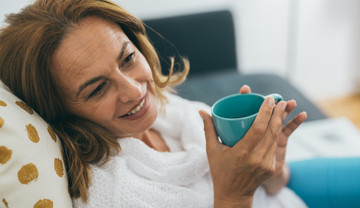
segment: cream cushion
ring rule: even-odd
[[[62,155],[61,143],[48,124],[34,111],[18,98],[0,81],[0,207],[56,207],[61,208],[72,207],[71,199],[69,195],[67,177]]]

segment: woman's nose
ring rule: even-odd
[[[140,99],[144,96],[146,92],[146,88],[144,83],[140,81],[129,76],[125,76],[123,75],[120,81],[120,84],[118,84],[118,89],[120,93],[119,94],[119,98],[120,102],[125,103],[133,101],[136,101]]]

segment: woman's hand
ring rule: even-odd
[[[290,172],[289,168],[284,161],[285,158],[287,142],[289,137],[295,130],[299,126],[306,120],[307,116],[305,112],[302,112],[293,119],[288,123],[286,125],[282,130],[279,136],[278,141],[278,147],[276,153],[276,166],[274,175],[272,176],[263,183],[264,187],[268,194],[273,195],[279,192],[283,187],[287,185],[290,176]],[[284,115],[284,121],[288,115],[296,108],[296,104],[295,100],[290,100],[287,104]],[[242,93],[251,93],[250,86],[244,85],[239,92]]]
[[[213,124],[211,116],[204,111],[199,112],[204,121],[204,125],[206,140],[206,147],[214,188],[214,203],[215,207],[228,206],[251,207],[252,203],[252,198],[257,188],[267,179],[276,173],[279,167],[283,167],[286,145],[288,137],[287,135],[297,122],[290,122],[283,132],[282,125],[289,112],[293,110],[287,106],[287,102],[281,101],[276,106],[273,97],[268,97],[264,101],[254,122],[242,140],[241,140],[231,148],[220,143]],[[242,93],[244,89],[239,90]],[[294,119],[297,121],[303,119]],[[247,87],[250,93],[250,88]],[[279,135],[284,134],[284,136]]]
[[[264,101],[254,122],[242,140],[241,140],[231,148],[220,143],[213,124],[211,116],[204,111],[199,111],[204,121],[204,125],[206,140],[206,147],[214,188],[214,201],[215,207],[227,206],[231,205],[236,206],[251,207],[252,202],[252,198],[257,188],[268,178],[275,173],[276,163],[276,152],[278,148],[278,140],[284,120],[284,115],[287,104],[284,100],[275,105],[273,97],[268,97]]]

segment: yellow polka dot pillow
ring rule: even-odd
[[[67,177],[65,170],[61,149],[61,144],[56,135],[44,120],[35,112],[23,102],[11,93],[9,89],[0,81],[0,207],[12,208],[40,207],[44,208],[53,207],[63,208],[72,207],[71,199],[69,195]]]

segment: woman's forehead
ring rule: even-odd
[[[116,60],[123,45],[131,41],[117,24],[98,17],[87,17],[80,22],[79,25],[70,30],[54,54],[52,59],[53,65],[53,70],[59,83],[61,84],[70,83],[74,80],[78,82],[77,77],[82,77],[84,73],[88,73],[91,68],[105,69],[104,65],[116,64]]]
[[[72,68],[81,67],[78,65],[86,65],[94,61],[94,58],[99,58],[106,52],[106,56],[110,56],[118,50],[124,42],[128,42],[129,40],[127,36],[117,24],[97,17],[87,17],[79,23],[79,25],[69,32],[61,43],[59,47],[55,52],[53,58],[53,64],[55,68]]]

